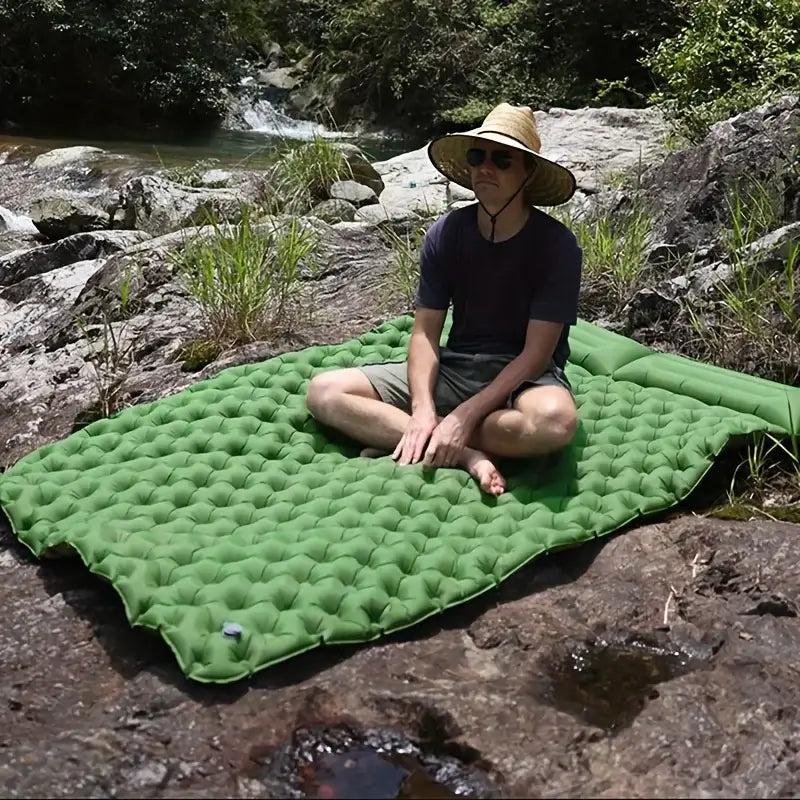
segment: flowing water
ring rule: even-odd
[[[99,147],[112,153],[127,156],[150,167],[186,167],[200,161],[214,161],[217,167],[259,169],[270,163],[280,147],[302,144],[316,136],[359,145],[371,161],[383,160],[416,148],[423,143],[413,141],[352,134],[329,130],[314,122],[292,119],[274,108],[270,102],[262,99],[242,114],[251,129],[244,131],[221,129],[211,134],[194,138],[184,135],[179,139],[163,137],[157,139],[140,136],[110,139],[100,137],[75,139],[57,136],[16,136],[0,134],[0,169],[4,158],[29,158],[52,149],[79,145]]]

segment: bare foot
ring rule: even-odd
[[[366,458],[376,458],[390,455],[392,451],[384,450],[379,448],[373,447],[365,447],[360,451],[360,456]]]
[[[503,477],[490,459],[484,452],[471,448],[464,448],[461,462],[461,466],[469,472],[479,483],[483,491],[494,496],[502,494],[505,490],[505,482]]]

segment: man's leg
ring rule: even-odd
[[[497,457],[521,457],[542,455],[554,452],[568,445],[575,433],[577,425],[577,416],[574,398],[565,387],[553,385],[536,385],[524,390],[515,400],[513,408],[504,408],[491,413],[485,419],[469,444],[475,448]]]
[[[310,412],[318,421],[340,431],[361,443],[383,451],[392,452],[401,438],[411,416],[405,411],[382,400],[365,374],[357,368],[346,368],[321,373],[313,378],[309,385],[306,402]]]
[[[505,480],[495,464],[495,459],[499,457],[522,457],[540,455],[556,451],[566,446],[573,437],[577,424],[575,403],[570,392],[561,386],[547,385],[537,385],[523,391],[515,400],[513,408],[500,409],[488,415],[471,439],[463,454],[461,464],[480,484],[482,489],[489,494],[498,495],[505,491]]]

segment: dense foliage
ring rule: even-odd
[[[231,14],[240,0],[204,0],[195,4],[177,0],[126,0],[114,4],[105,0],[0,0],[0,118],[30,125],[54,125],[61,129],[96,131],[110,125],[139,130],[155,124],[189,126],[215,123],[222,111],[223,88],[235,80],[237,66],[235,58],[237,34]]]
[[[114,4],[105,0],[0,0],[0,125],[8,121],[96,130],[111,124],[128,130],[177,124],[184,130],[217,123],[223,111],[225,88],[235,87],[243,61],[263,58],[265,40],[279,43],[290,60],[304,60],[312,102],[307,108],[343,124],[354,115],[425,130],[475,123],[499,100],[545,107],[665,102],[691,136],[701,136],[709,123],[762,100],[774,91],[797,86],[800,69],[800,19],[796,0],[263,0],[122,0]]]
[[[313,51],[318,73],[341,75],[340,89],[348,106],[430,127],[442,123],[477,121],[500,99],[540,106],[557,105],[576,107],[604,97],[610,87],[618,87],[613,102],[641,102],[653,88],[648,71],[640,62],[648,47],[680,29],[680,19],[671,0],[550,0],[292,0],[263,0],[262,9],[265,28],[278,42],[295,44],[302,52]]]
[[[651,99],[665,104],[691,138],[702,137],[710,124],[757,105],[777,93],[787,90],[800,91],[800,7],[797,0],[678,0],[687,13],[688,24],[679,34],[660,43],[648,61],[665,85]]]

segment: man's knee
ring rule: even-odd
[[[577,431],[577,414],[574,401],[569,393],[564,389],[552,387],[539,387],[528,392],[526,397],[521,397],[517,407],[522,414],[525,422],[524,427],[526,438],[536,439],[540,442],[546,440],[552,449],[559,449],[569,444]]]
[[[335,411],[336,405],[344,395],[349,394],[377,398],[377,394],[374,390],[368,378],[360,370],[352,368],[338,369],[320,373],[313,377],[308,386],[306,397],[306,404],[312,416],[322,421],[328,420]]]

